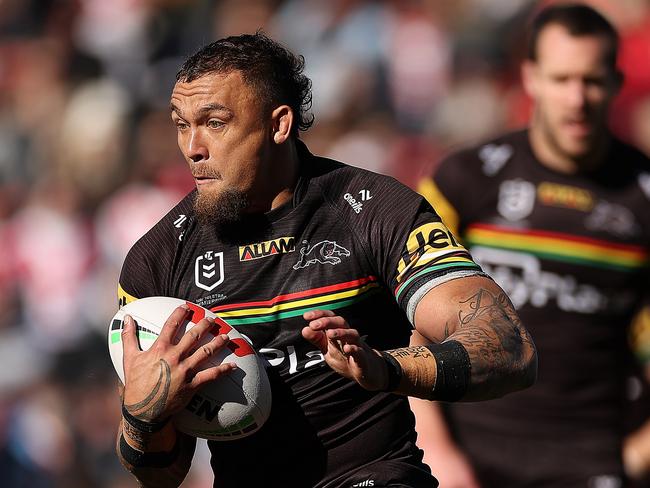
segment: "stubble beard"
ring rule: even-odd
[[[211,226],[217,229],[225,228],[234,225],[241,221],[249,204],[248,200],[244,192],[236,189],[229,188],[219,192],[203,191],[197,192],[194,202],[194,209],[196,217],[200,225],[205,226]]]
[[[558,124],[557,128],[551,121],[550,117],[543,112],[539,112],[537,121],[548,145],[557,155],[571,161],[579,167],[587,165],[596,148],[595,137],[593,136],[577,144],[567,141],[563,141],[561,132],[563,128]]]

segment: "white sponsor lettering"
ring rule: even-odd
[[[620,488],[623,486],[623,482],[620,476],[614,475],[597,475],[589,478],[588,482],[587,484],[588,488]]]
[[[355,212],[355,213],[359,214],[361,212],[363,205],[363,203],[357,201],[350,193],[345,193],[344,198],[349,204]]]
[[[607,309],[620,309],[629,306],[634,297],[628,293],[608,294],[593,285],[578,283],[574,276],[568,275],[563,276],[542,270],[540,260],[536,257],[525,253],[501,250],[478,246],[472,248],[470,252],[476,261],[503,289],[508,295],[517,309],[527,304],[536,308],[541,308],[555,303],[561,311],[588,314],[595,314]]]
[[[305,356],[300,362],[294,346],[287,346],[287,350],[285,351],[279,349],[269,348],[261,348],[259,351],[272,367],[279,367],[288,362],[288,370],[289,374],[294,374],[301,370],[307,369],[325,361],[323,354],[319,351],[310,351],[306,352]]]

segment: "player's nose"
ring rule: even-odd
[[[209,151],[204,139],[202,135],[200,130],[193,130],[188,144],[187,151],[187,156],[191,161],[195,162],[199,162],[205,160],[209,158]]]
[[[569,103],[572,108],[577,109],[581,109],[585,107],[587,98],[586,93],[586,87],[585,83],[581,80],[575,80],[569,84],[568,89],[567,98]]]

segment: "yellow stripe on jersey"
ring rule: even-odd
[[[128,303],[132,302],[138,299],[138,298],[131,295],[124,290],[121,286],[122,285],[118,283],[117,293],[118,297],[118,304],[119,308],[120,308]]]
[[[459,216],[456,210],[446,198],[431,178],[425,178],[418,185],[418,192],[432,205],[436,212],[442,219],[451,232],[456,236],[458,236],[459,222]]]
[[[650,306],[645,306],[634,318],[630,331],[630,339],[631,347],[638,359],[645,364],[650,364]]]
[[[401,282],[413,269],[422,267],[433,262],[440,263],[448,257],[462,255],[462,259],[471,262],[464,247],[458,243],[453,235],[443,222],[427,222],[414,229],[409,235],[406,244],[406,248],[403,254],[404,257],[399,261],[397,271],[397,281]]]

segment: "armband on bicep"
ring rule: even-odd
[[[443,343],[408,347],[386,351],[382,353],[388,365],[389,377],[387,390],[400,394],[431,400],[448,401],[457,401],[464,396],[469,386],[471,374],[471,365],[468,353],[462,344],[452,339]]]

